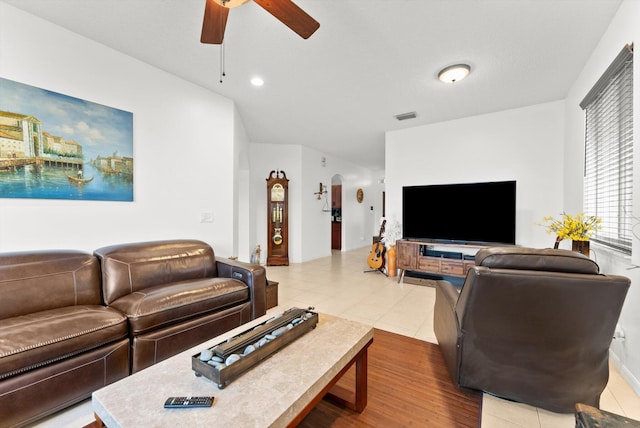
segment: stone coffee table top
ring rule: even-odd
[[[374,327],[325,314],[319,314],[319,321],[316,328],[310,331],[239,377],[223,389],[219,389],[214,382],[204,377],[196,377],[191,365],[192,356],[269,319],[270,315],[262,317],[99,390],[92,394],[92,405],[97,417],[108,427],[168,426],[210,427],[213,422],[215,426],[272,427],[285,426],[304,410],[307,405],[340,373],[373,338]],[[215,395],[214,405],[209,408],[165,409],[163,405],[168,396],[206,396]]]

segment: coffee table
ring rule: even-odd
[[[191,357],[200,352],[263,322],[272,316],[266,315],[99,390],[92,394],[92,405],[97,421],[91,426],[124,427],[154,427],[203,426],[213,424],[217,426],[270,427],[296,426],[325,395],[333,401],[361,412],[367,404],[367,350],[373,339],[374,327],[325,314],[319,314],[319,321],[315,328],[251,369],[222,389],[209,379],[195,376],[191,366]],[[168,396],[204,396],[215,395],[214,405],[209,408],[166,409],[162,406]],[[354,363],[356,367],[355,399],[351,401],[331,394],[330,390],[340,378]]]

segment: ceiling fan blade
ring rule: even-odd
[[[213,0],[206,0],[202,32],[201,35],[201,43],[216,44],[222,44],[228,15],[229,9],[221,6]]]
[[[319,28],[320,24],[290,0],[253,0],[255,2],[292,30],[305,39],[309,37]]]

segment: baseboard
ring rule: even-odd
[[[611,348],[609,353],[610,359],[617,369],[623,378],[630,386],[635,393],[640,397],[640,382],[627,367],[626,365],[622,364],[621,360],[615,352]]]

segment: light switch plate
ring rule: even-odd
[[[202,212],[201,215],[201,223],[213,223],[214,221],[214,213],[212,212]]]

